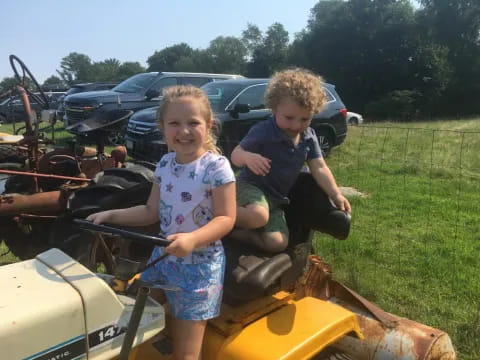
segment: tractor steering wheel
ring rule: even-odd
[[[21,86],[25,89],[29,96],[33,99],[44,109],[48,110],[50,107],[50,103],[47,97],[35,78],[27,67],[18,57],[14,55],[10,55],[9,58],[10,64],[15,75]],[[27,78],[34,84],[35,90],[40,94],[36,94],[27,88],[28,84],[25,83]],[[17,68],[17,64],[19,66],[22,73],[21,77]]]
[[[151,244],[159,246],[167,246],[172,242],[164,238],[151,235],[139,232],[128,230],[123,229],[115,226],[103,224],[95,224],[90,221],[82,219],[74,219],[73,223],[81,229],[90,231],[103,233],[122,236],[130,239],[136,242],[146,244]]]

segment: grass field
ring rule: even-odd
[[[341,186],[352,186],[367,196],[351,199],[353,208],[351,236],[343,242],[320,235],[316,237],[316,251],[333,266],[334,276],[390,312],[445,330],[452,338],[461,359],[480,360],[480,278],[478,274],[480,245],[480,119],[400,124],[382,123],[349,128],[349,134],[345,143],[333,151],[328,163]]]
[[[379,123],[350,128],[346,142],[333,150],[327,161],[340,185],[353,187],[366,195],[350,199],[353,207],[351,236],[346,240],[340,241],[318,234],[315,239],[316,251],[331,264],[336,278],[388,311],[443,330],[449,333],[459,353],[459,359],[480,360],[480,279],[478,272],[480,261],[480,119],[412,123]],[[68,136],[59,125],[55,137],[63,143]],[[0,262],[17,260],[7,255],[0,258]],[[9,132],[5,125],[0,128],[0,132]],[[0,245],[0,254],[7,249]]]

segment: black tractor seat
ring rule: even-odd
[[[288,247],[284,252],[275,254],[265,252],[255,247],[251,247],[227,237],[223,239],[226,256],[226,269],[224,287],[224,301],[230,305],[238,305],[273,293],[277,291],[291,289],[297,279],[303,272],[312,249],[311,240],[315,230],[328,234],[338,239],[344,239],[349,235],[351,215],[335,208],[326,194],[317,184],[309,173],[301,173],[289,195],[290,204],[285,207],[285,214],[290,233]]]

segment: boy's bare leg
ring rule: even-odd
[[[288,243],[288,236],[280,232],[264,232],[251,230],[247,229],[242,229],[236,228],[230,233],[230,237],[234,239],[257,247],[268,252],[272,252],[275,253],[283,251],[286,247]]]
[[[237,212],[235,226],[242,229],[253,229],[260,228],[266,225],[268,221],[269,217],[269,211],[264,207],[259,205],[253,204],[249,204],[244,207],[240,206],[237,207]]]
[[[172,321],[172,333],[174,356],[174,360],[201,360],[201,351],[205,329],[207,322],[203,321],[184,320],[173,318]]]

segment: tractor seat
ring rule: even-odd
[[[325,233],[342,240],[348,236],[350,228],[350,214],[339,210],[334,207],[325,193],[318,186],[309,173],[301,173],[289,195],[290,204],[285,207],[285,214],[290,233],[288,247],[284,252],[276,254],[268,253],[252,246],[248,246],[227,237],[223,239],[226,257],[226,268],[224,286],[224,301],[230,305],[238,305],[273,293],[279,290],[287,290],[291,288],[302,273],[307,263],[308,257],[311,253],[311,240],[315,230]]]

